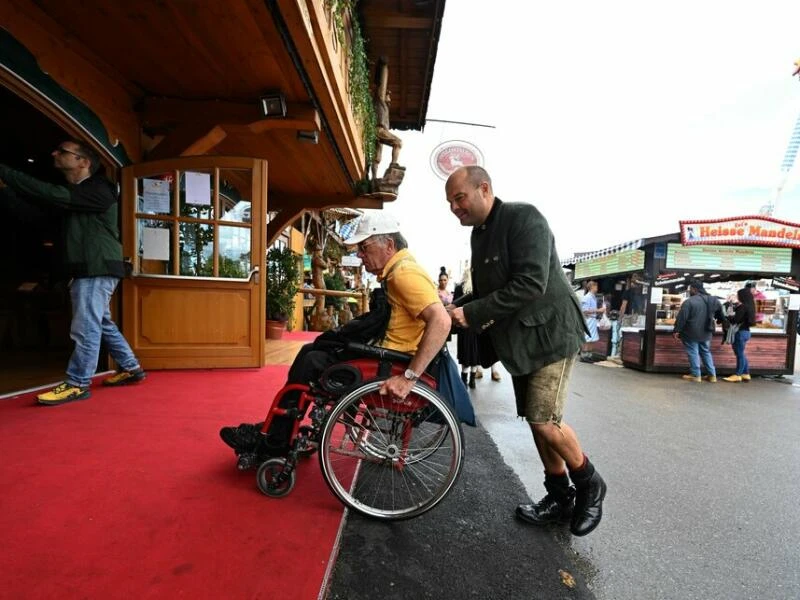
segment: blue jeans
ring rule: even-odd
[[[66,373],[67,377],[66,382],[73,386],[88,387],[97,368],[99,357],[101,341],[105,344],[112,357],[120,368],[128,371],[138,369],[139,364],[129,345],[111,318],[109,307],[110,301],[119,281],[117,277],[104,276],[100,277],[75,278],[70,285],[70,295],[72,307],[72,317],[70,335],[75,344],[75,348],[70,358]]]
[[[751,336],[751,331],[740,331],[742,330],[736,332],[732,346],[734,352],[736,357],[736,374],[738,375],[749,374],[749,364],[745,352],[745,347]]]
[[[711,354],[709,341],[701,342],[686,340],[682,340],[683,344],[688,356],[690,366],[691,374],[697,377],[701,376],[701,367],[700,363],[701,359],[709,376],[716,376],[715,368]]]
[[[611,356],[619,356],[621,353],[622,336],[621,327],[621,319],[611,320],[611,340],[612,344],[611,349]]]

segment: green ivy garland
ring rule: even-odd
[[[370,92],[370,83],[369,62],[366,54],[365,43],[360,27],[360,23],[355,10],[358,0],[326,0],[326,7],[330,9],[334,28],[340,47],[347,49],[348,56],[350,97],[355,117],[362,123],[364,150],[367,164],[371,163],[374,157],[377,137],[376,126],[376,120],[372,96]],[[346,33],[345,24],[347,15],[349,15],[352,29],[352,44],[346,44]]]

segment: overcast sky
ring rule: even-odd
[[[469,140],[482,150],[499,198],[534,203],[549,220],[561,257],[638,238],[678,231],[678,220],[753,215],[774,196],[786,147],[800,112],[800,80],[791,77],[794,61],[800,58],[800,1],[725,2],[713,0],[677,0],[670,3],[612,0],[607,2],[531,3],[514,0],[447,0],[427,118],[495,125],[495,129],[428,123],[423,133],[399,132],[404,141],[400,163],[408,169],[397,202],[385,206],[400,219],[413,252],[434,278],[440,265],[459,274],[459,262],[469,257],[468,233],[447,210],[443,182],[430,169],[430,153],[441,142],[453,139]],[[775,217],[800,222],[800,165],[796,165],[777,204]]]

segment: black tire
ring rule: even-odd
[[[267,496],[278,498],[288,495],[292,490],[296,481],[296,471],[294,470],[285,475],[286,459],[284,458],[275,457],[267,460],[260,465],[257,471],[256,479],[259,490]]]
[[[340,501],[353,510],[369,517],[387,521],[409,519],[420,515],[437,505],[453,487],[459,475],[463,461],[464,444],[460,423],[446,401],[426,385],[417,383],[404,401],[394,401],[377,393],[384,380],[375,380],[362,385],[343,398],[329,414],[320,439],[320,465],[327,484]]]

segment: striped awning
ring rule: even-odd
[[[594,251],[576,253],[568,258],[560,260],[562,266],[572,265],[625,251],[641,248],[645,243],[645,239],[641,238]]]

